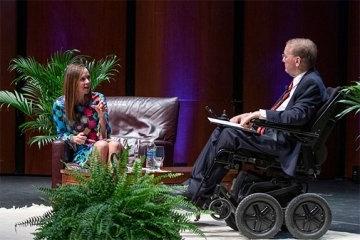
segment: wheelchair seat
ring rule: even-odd
[[[290,233],[296,238],[309,239],[319,238],[325,234],[331,223],[332,215],[328,204],[323,198],[316,194],[308,193],[307,181],[315,179],[321,173],[321,165],[325,161],[327,154],[325,143],[336,123],[336,115],[344,108],[339,102],[343,97],[340,87],[335,88],[327,88],[328,99],[317,112],[313,120],[304,127],[296,127],[284,124],[279,124],[257,119],[253,123],[259,127],[271,128],[288,133],[301,144],[300,152],[294,176],[289,176],[282,171],[278,157],[271,155],[243,149],[236,151],[222,149],[217,153],[214,164],[222,164],[227,168],[241,169],[244,164],[250,164],[254,167],[254,171],[240,171],[233,183],[230,192],[225,188],[218,185],[213,196],[211,196],[207,207],[213,212],[212,217],[218,220],[224,219],[228,226],[239,231],[248,238],[272,238],[280,231],[284,221]],[[209,171],[205,173],[204,180],[208,177]]]

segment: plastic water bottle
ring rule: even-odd
[[[146,158],[146,168],[150,169],[154,169],[154,164],[156,151],[156,147],[154,141],[152,140],[147,147]]]

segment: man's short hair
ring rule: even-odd
[[[317,56],[317,47],[316,45],[312,40],[303,38],[295,38],[287,41],[286,45],[288,45],[292,47],[292,53],[293,55],[298,56],[303,60],[307,68],[308,69],[314,67],[316,62]]]

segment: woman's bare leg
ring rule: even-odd
[[[100,155],[101,160],[106,163],[108,158],[109,146],[109,145],[106,141],[102,140],[98,140],[100,141],[97,141],[94,145],[98,151]]]
[[[112,160],[110,159],[113,153],[116,153],[114,154],[121,152],[123,148],[121,144],[117,141],[110,141],[108,144],[108,159],[109,157],[108,161]]]

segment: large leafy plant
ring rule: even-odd
[[[104,81],[109,81],[116,71],[117,61],[117,56],[109,56],[98,61],[85,56],[79,55],[79,51],[75,50],[70,50],[63,52],[57,52],[52,55],[46,64],[41,64],[31,57],[20,57],[16,58],[11,61],[9,69],[17,73],[17,77],[12,83],[18,86],[16,91],[0,91],[0,108],[5,105],[13,107],[24,113],[27,117],[25,122],[19,126],[22,131],[30,130],[35,132],[35,136],[30,139],[29,144],[37,143],[39,147],[51,142],[56,139],[56,131],[52,119],[52,106],[55,99],[62,95],[63,84],[65,69],[68,64],[75,63],[81,63],[85,65],[89,71],[92,81],[92,89],[95,89],[98,85]]]
[[[347,105],[346,109],[345,109],[337,116],[341,117],[351,112],[355,112],[355,114],[356,114],[360,113],[360,81],[356,81],[354,85],[345,87],[342,91],[345,97],[345,99],[339,101]]]
[[[158,176],[142,173],[142,161],[135,162],[132,173],[127,172],[128,151],[124,151],[119,157],[118,163],[113,163],[111,168],[101,163],[97,154],[91,155],[89,159],[90,163],[90,178],[78,173],[73,174],[80,184],[60,186],[54,189],[42,189],[51,202],[52,210],[39,217],[34,217],[17,225],[39,225],[34,235],[36,239],[59,239],[63,240],[70,239],[80,240],[85,239],[120,239],[149,240],[164,239],[168,240],[175,239],[181,239],[180,233],[186,229],[204,236],[197,226],[190,222],[189,217],[196,211],[196,207],[182,197],[171,195],[171,187],[161,183],[161,179],[168,177],[176,177],[177,173]],[[183,211],[184,208],[192,211]]]
[[[355,115],[360,113],[360,81],[356,81],[354,85],[348,86],[341,90],[345,97],[345,99],[338,101],[340,102],[344,104],[345,104],[345,109],[340,113],[336,116],[340,118],[353,111]],[[357,149],[358,151],[360,148],[360,143]],[[360,137],[360,133],[357,138],[357,141]]]

